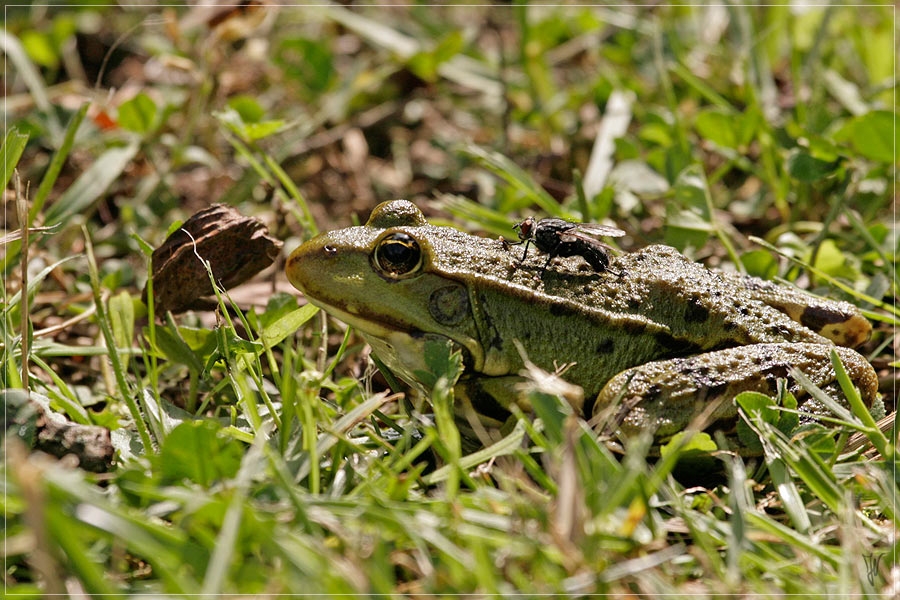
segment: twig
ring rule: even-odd
[[[96,311],[96,305],[92,305],[83,312],[59,324],[37,330],[33,332],[33,338],[41,337],[57,333],[91,317]]]

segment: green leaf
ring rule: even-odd
[[[408,59],[407,65],[413,73],[425,81],[432,82],[436,81],[438,77],[437,69],[440,64],[450,59],[462,50],[464,40],[460,31],[454,31],[441,39],[433,50],[419,52]]]
[[[49,36],[40,32],[33,30],[22,32],[20,40],[25,50],[32,61],[44,67],[51,69],[56,69],[59,65],[59,57]]]
[[[155,249],[147,242],[136,233],[131,233],[130,236],[138,245],[145,257],[150,258]]]
[[[688,442],[680,449],[681,455],[698,453],[707,454],[717,450],[718,446],[712,439],[710,435],[704,432],[695,432]],[[687,435],[687,432],[681,432],[671,437],[670,441],[660,447],[660,456],[664,457],[673,451],[679,448],[683,438]]]
[[[230,437],[217,435],[220,428],[216,422],[204,420],[185,422],[174,428],[166,438],[159,455],[159,466],[163,479],[169,483],[187,479],[203,486],[208,486],[215,481],[233,478],[238,471],[243,453],[242,445]]]
[[[109,299],[109,316],[117,348],[130,348],[134,334],[134,302],[128,291],[122,291],[121,293]]]
[[[106,192],[109,187],[119,176],[138,151],[138,143],[133,143],[126,146],[112,148],[103,153],[53,204],[46,213],[45,224],[49,226],[65,222],[73,215],[85,211]]]
[[[198,373],[203,369],[203,365],[195,353],[180,336],[171,321],[164,327],[156,327],[156,340],[159,348],[170,361],[187,366],[193,373]]]
[[[13,72],[25,83],[36,106],[43,113],[54,146],[58,146],[61,140],[62,130],[53,105],[49,100],[45,83],[40,73],[28,56],[19,39],[5,28],[0,28],[0,50],[6,54]]]
[[[252,141],[266,137],[276,132],[284,125],[284,121],[280,120],[276,120],[264,121],[256,123],[245,123],[242,119],[240,114],[236,110],[229,108],[228,110],[212,113],[216,117],[232,131],[245,141]]]
[[[562,443],[564,422],[567,416],[572,413],[571,406],[556,395],[536,390],[527,395],[536,414],[541,420],[544,426],[544,432],[551,441],[557,444]]]
[[[210,340],[215,337],[213,331],[209,329],[183,326],[178,326],[178,334],[191,349],[198,352],[205,348],[215,348],[214,340],[211,344]]]
[[[773,278],[777,273],[777,262],[773,256],[768,252],[764,250],[754,250],[746,252],[741,255],[741,261],[745,268],[748,275],[755,276],[767,280]]]
[[[783,460],[776,458],[771,458],[767,455],[767,466],[776,489],[783,502],[792,522],[800,532],[806,532],[810,526],[810,521],[800,495]]]
[[[269,326],[279,319],[298,309],[297,299],[294,295],[283,292],[277,292],[268,299],[265,311],[260,315],[259,320],[260,324],[264,327]]]
[[[642,126],[638,131],[637,135],[639,139],[646,142],[664,147],[670,147],[674,142],[671,130],[671,126],[663,122],[651,122]]]
[[[816,256],[814,267],[829,275],[836,276],[846,275],[846,259],[843,253],[832,239],[826,239],[822,243]]]
[[[812,182],[820,180],[830,175],[837,169],[840,164],[840,160],[827,161],[816,158],[809,154],[799,150],[795,150],[788,158],[786,162],[787,171],[793,178],[806,182]]]
[[[761,419],[766,422],[772,424],[776,423],[778,419],[778,413],[775,409],[775,400],[761,393],[748,391],[740,393],[735,397],[735,401],[743,410],[751,421],[755,419]],[[737,422],[737,435],[741,444],[752,450],[762,451],[762,444],[754,431],[747,422],[742,419]]]
[[[712,109],[700,113],[695,120],[695,127],[700,135],[704,138],[726,148],[737,148],[738,144],[738,132],[736,126],[738,122],[734,114],[727,114],[720,110]]]
[[[253,97],[248,95],[237,95],[229,98],[227,105],[238,113],[244,123],[256,123],[260,122],[265,114],[265,111]]]
[[[774,424],[781,432],[788,436],[799,426],[799,415],[795,412],[790,412],[796,410],[798,406],[797,398],[790,392],[785,392],[780,404],[785,408],[791,410],[785,411],[779,411],[778,421]]]
[[[261,337],[265,345],[269,347],[277,345],[287,337],[292,334],[303,324],[315,315],[319,309],[315,306],[311,304],[307,304],[282,316],[269,325],[264,328]]]
[[[851,134],[851,143],[855,150],[864,156],[873,160],[889,163],[895,162],[893,143],[895,113],[889,111],[873,111],[854,119]]]
[[[12,127],[7,134],[2,147],[0,150],[3,154],[4,160],[4,170],[2,175],[3,189],[7,186],[12,176],[16,166],[27,144],[28,138],[27,134],[20,133],[16,127]]]
[[[424,359],[427,370],[417,370],[413,373],[426,387],[433,388],[439,380],[443,379],[449,382],[449,388],[454,385],[462,371],[462,362],[461,353],[454,348],[454,343],[448,339],[430,339],[425,340],[424,351]]]
[[[763,116],[760,110],[756,108],[749,108],[741,115],[738,122],[737,131],[738,142],[739,146],[745,146],[753,140],[763,121]]]
[[[141,134],[149,132],[153,126],[157,112],[157,108],[153,100],[143,93],[139,93],[133,98],[120,105],[118,111],[118,123],[123,128]]]
[[[269,136],[279,131],[284,124],[284,120],[271,120],[258,123],[245,124],[243,131],[245,139],[250,140],[258,140]]]
[[[292,37],[281,42],[275,54],[275,61],[283,70],[286,75],[300,85],[308,96],[315,97],[329,88],[335,77],[335,72],[332,53],[326,45],[315,40]]]
[[[42,179],[29,212],[29,223],[33,222],[37,214],[41,211],[46,200],[55,183],[75,140],[75,136],[90,106],[90,102],[84,102],[76,113],[71,118],[68,125],[60,148],[54,155],[49,166]]]
[[[692,165],[682,170],[676,179],[673,188],[675,201],[666,204],[666,222],[665,239],[667,243],[683,250],[689,246],[698,248],[705,244],[713,230],[709,208],[707,183],[698,165]]]

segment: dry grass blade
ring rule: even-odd
[[[33,227],[25,228],[3,235],[0,239],[0,246],[5,245],[11,242],[23,239],[26,234],[30,235],[33,234],[43,234],[52,233],[59,229],[59,225],[44,227]]]

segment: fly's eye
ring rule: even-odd
[[[521,240],[525,240],[531,237],[534,227],[535,223],[533,217],[529,217],[517,224],[513,227],[518,231],[518,235]]]
[[[386,275],[393,278],[400,278],[414,273],[422,265],[422,253],[419,245],[413,237],[405,233],[397,232],[386,235],[376,246],[373,257],[375,266]]]

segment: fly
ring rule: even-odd
[[[548,254],[548,258],[543,268],[546,269],[552,259],[557,256],[562,257],[581,256],[590,264],[594,271],[600,273],[606,271],[609,265],[609,251],[614,249],[590,236],[622,237],[626,232],[617,228],[598,224],[569,222],[558,218],[547,218],[536,221],[532,216],[513,226],[518,232],[519,242],[512,245],[525,244],[522,261],[526,259],[529,245],[533,243],[539,250]]]

